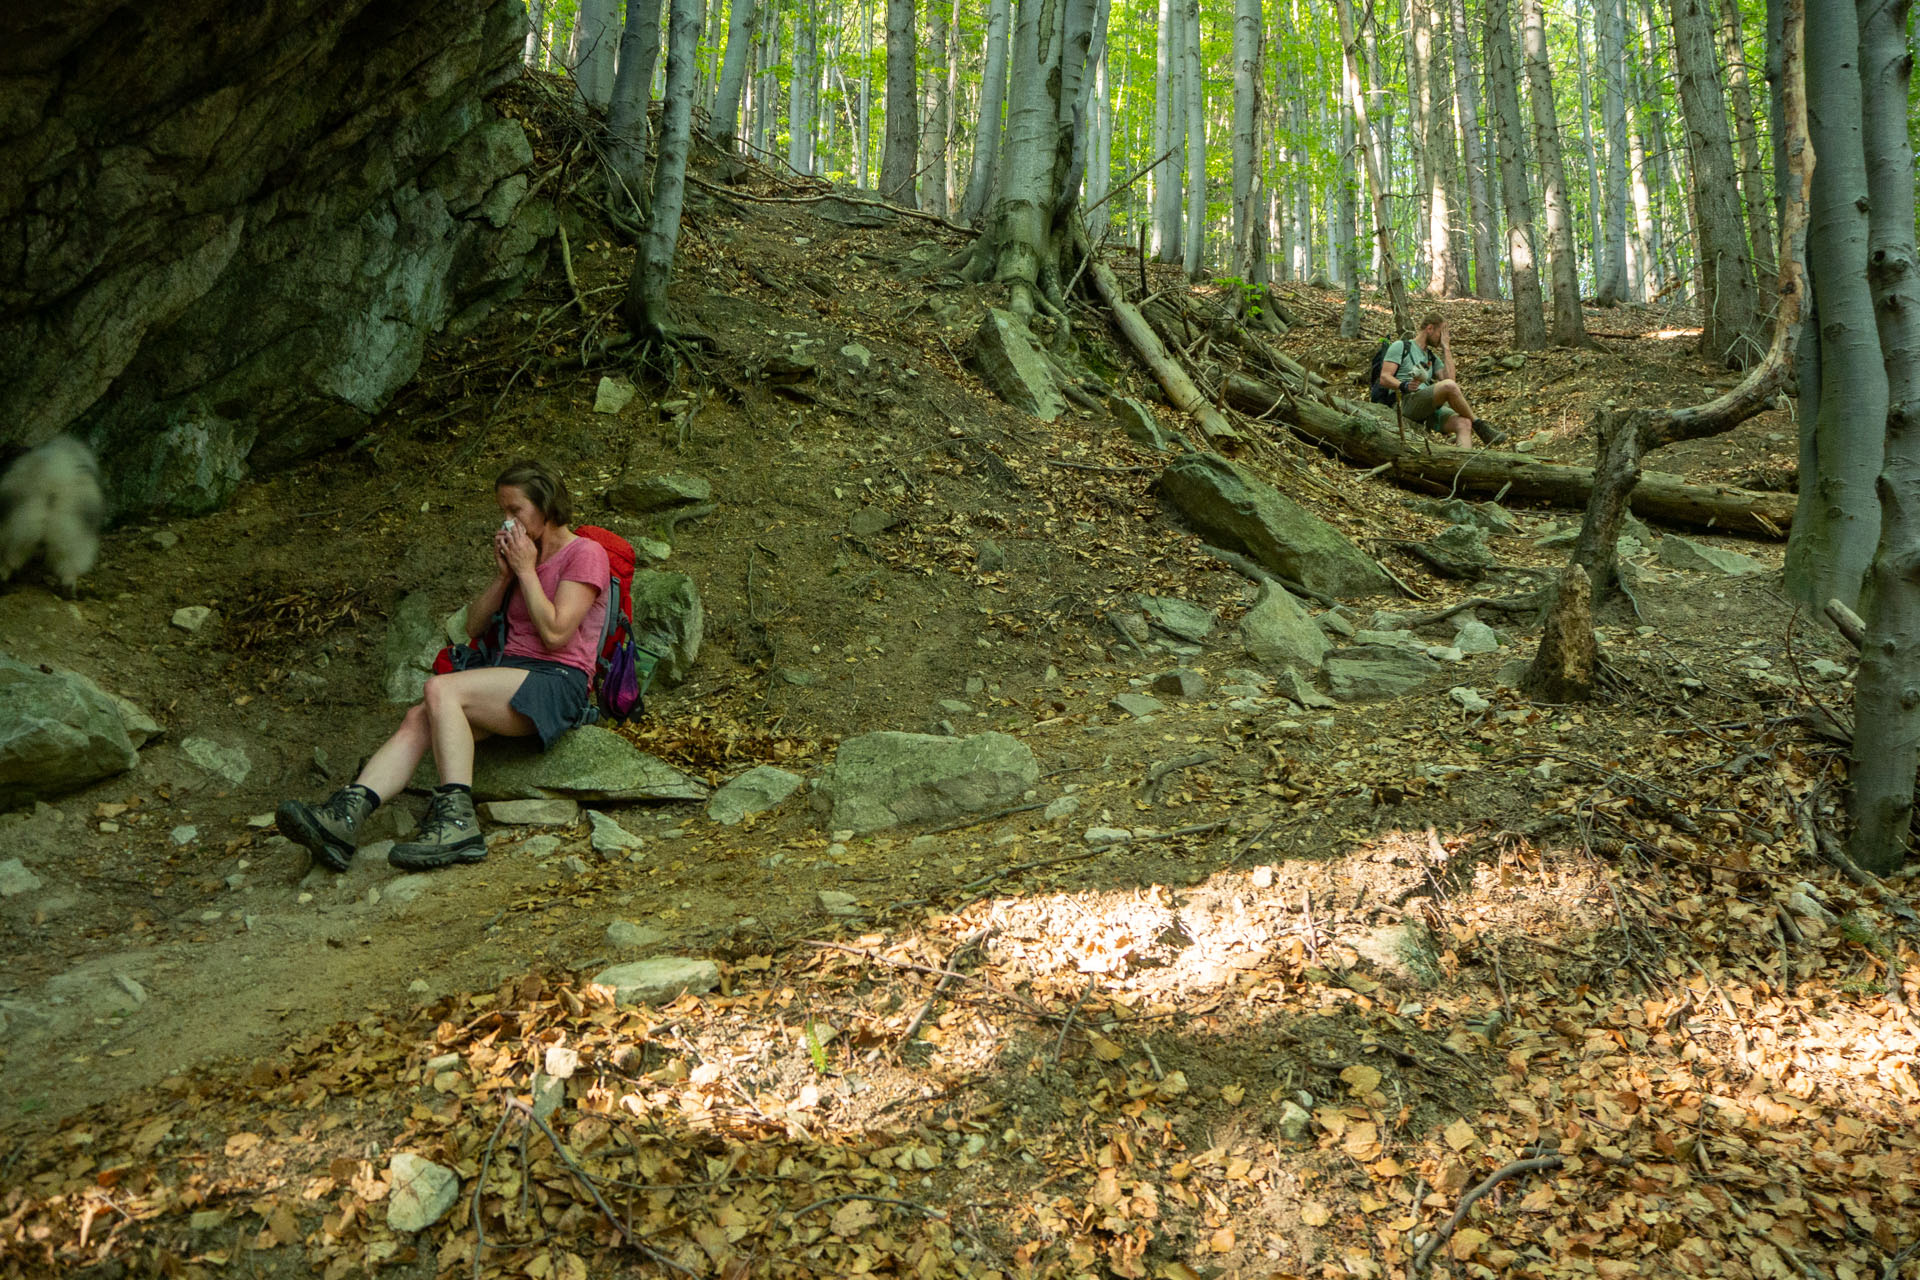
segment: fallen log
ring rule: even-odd
[[[1338,400],[1329,403],[1239,374],[1229,374],[1224,389],[1227,403],[1254,416],[1271,415],[1311,442],[1334,448],[1355,466],[1374,467],[1408,487],[1451,494],[1504,492],[1512,500],[1576,508],[1587,505],[1594,485],[1594,468],[1540,461],[1518,454],[1488,450],[1468,450],[1418,439],[1422,429],[1411,430],[1404,439],[1389,420],[1369,407]],[[1784,539],[1792,521],[1796,495],[1760,492],[1719,485],[1692,485],[1671,474],[1645,471],[1630,497],[1631,510],[1648,520],[1770,539]]]
[[[1238,439],[1239,435],[1201,393],[1183,367],[1167,352],[1160,339],[1138,310],[1126,300],[1125,292],[1109,268],[1085,245],[1081,250],[1090,254],[1087,265],[1088,273],[1102,299],[1107,303],[1121,332],[1158,381],[1175,408],[1193,414],[1208,438]]]

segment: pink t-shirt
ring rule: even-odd
[[[547,649],[531,617],[523,591],[517,587],[511,592],[506,611],[507,629],[504,655],[559,662],[585,671],[591,677],[594,672],[597,648],[603,629],[611,571],[606,550],[590,538],[577,536],[535,569],[538,582],[550,601],[557,601],[560,583],[567,581],[584,582],[598,593],[571,639],[559,649]]]

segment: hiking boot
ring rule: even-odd
[[[435,792],[417,840],[393,847],[387,859],[394,867],[410,871],[435,869],[459,863],[477,863],[488,855],[485,840],[480,830],[471,792],[464,789]]]
[[[1473,423],[1474,434],[1486,445],[1490,447],[1503,443],[1508,439],[1508,433],[1495,427],[1491,422],[1483,419],[1476,419]]]
[[[316,862],[336,872],[346,872],[355,854],[358,830],[377,807],[378,799],[370,789],[354,784],[337,791],[319,806],[312,806],[296,800],[283,801],[276,813],[276,826],[281,834],[308,850]]]

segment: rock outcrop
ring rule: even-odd
[[[1267,570],[1314,590],[1337,596],[1359,596],[1382,592],[1390,586],[1383,572],[1339,531],[1234,462],[1209,452],[1182,455],[1167,466],[1159,481],[1160,492],[1199,533],[1228,550],[1243,552]]]
[[[525,10],[511,0],[269,1],[243,7],[207,0],[131,7],[109,0],[79,0],[56,11],[17,5],[0,12],[8,71],[0,85],[0,383],[0,445],[31,445],[69,428],[97,448],[115,513],[207,510],[225,501],[248,469],[284,464],[356,433],[416,371],[429,335],[475,322],[495,300],[517,291],[541,263],[554,220],[550,204],[529,197],[532,152],[520,124],[500,116],[484,97],[518,74]]]

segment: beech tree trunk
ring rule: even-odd
[[[731,0],[729,25],[722,69],[719,79],[715,106],[710,122],[716,140],[723,146],[731,143],[736,135],[743,85],[746,78],[758,13],[757,0]]]
[[[645,166],[649,127],[649,96],[660,43],[660,0],[629,0],[620,46],[620,60],[608,112],[609,156],[615,182],[625,199],[623,203],[643,217],[647,216],[649,193]]]
[[[943,218],[948,217],[948,205],[945,158],[950,146],[948,119],[947,80],[949,62],[948,25],[930,10],[929,53],[925,97],[925,122],[919,136],[917,163],[921,196],[919,206]]]
[[[980,227],[995,185],[1002,130],[1002,113],[1007,84],[1008,33],[1010,17],[1009,0],[989,0],[985,61],[970,177],[960,212],[960,222]]]
[[[662,129],[658,146],[649,218],[622,306],[623,318],[644,348],[655,349],[672,341],[667,298],[683,205],[686,163],[691,141],[691,120],[702,14],[701,0],[669,0],[668,41]]]
[[[1593,103],[1584,16],[1576,6],[1573,25],[1577,62],[1577,73],[1580,108],[1579,142],[1587,181],[1588,198],[1586,206],[1588,229],[1584,238],[1590,249],[1596,280],[1603,268],[1604,249],[1598,151],[1592,134]]]
[[[1520,0],[1527,76],[1546,213],[1552,293],[1551,342],[1558,346],[1589,346],[1584,329],[1571,218],[1544,31],[1542,0]]]
[[[1190,280],[1200,280],[1205,266],[1207,190],[1206,173],[1206,109],[1198,0],[1183,0],[1184,23],[1181,43],[1186,124],[1186,164],[1187,168],[1186,223],[1182,241],[1184,270]]]
[[[1256,125],[1260,112],[1261,54],[1262,37],[1260,0],[1235,0],[1232,46],[1233,84],[1233,118],[1231,140],[1231,182],[1233,254],[1232,272],[1249,290],[1255,282],[1257,248],[1264,239],[1265,198],[1259,189],[1259,153]]]
[[[1651,195],[1647,183],[1647,159],[1640,122],[1646,111],[1645,103],[1640,103],[1629,120],[1628,143],[1628,176],[1633,218],[1631,235],[1628,242],[1627,281],[1630,295],[1635,302],[1646,303],[1657,290],[1658,272],[1654,249],[1657,243],[1653,223]]]
[[[1731,368],[1745,368],[1762,350],[1758,340],[1760,309],[1745,221],[1742,216],[1725,102],[1719,85],[1716,19],[1709,0],[1670,0],[1673,24],[1675,66],[1693,167],[1691,190],[1697,211],[1696,244],[1704,291],[1702,354]],[[1816,152],[1824,158],[1824,148],[1816,141]]]
[[[1351,59],[1343,57],[1341,67],[1343,90],[1339,98],[1340,136],[1341,151],[1336,219],[1336,238],[1346,290],[1339,333],[1342,338],[1353,339],[1361,337],[1359,237],[1357,227],[1358,170],[1354,156],[1356,145],[1353,108],[1359,89]]]
[[[1849,853],[1861,867],[1884,875],[1898,868],[1907,850],[1913,818],[1916,764],[1920,762],[1920,267],[1915,244],[1915,170],[1907,123],[1911,62],[1907,42],[1909,0],[1861,0],[1858,6],[1865,151],[1871,208],[1869,272],[1889,393],[1884,467],[1877,483],[1882,523],[1871,575],[1867,624],[1855,686],[1855,722],[1851,775],[1855,827]]]
[[[814,0],[808,0],[805,12],[796,12],[792,67],[789,86],[789,136],[787,158],[789,165],[799,173],[810,174],[814,171],[816,138],[814,125],[817,108],[818,86],[817,56],[818,38]]]
[[[1807,88],[1811,135],[1818,163],[1814,173],[1809,254],[1819,332],[1818,399],[1809,454],[1804,454],[1799,479],[1800,501],[1788,549],[1786,583],[1791,597],[1817,610],[1832,597],[1859,611],[1862,588],[1879,540],[1879,510],[1873,489],[1884,459],[1888,388],[1867,276],[1869,257],[1868,179],[1863,142],[1858,23],[1853,5],[1832,0],[1812,5],[1806,21]],[[1807,372],[1802,370],[1804,424]]]
[[[1452,0],[1448,6],[1451,29],[1455,88],[1460,119],[1470,221],[1469,234],[1473,257],[1474,295],[1482,300],[1499,298],[1499,272],[1493,232],[1495,220],[1490,206],[1486,158],[1481,142],[1482,121],[1477,80],[1473,67],[1464,0]]]
[[[1737,0],[1720,0],[1719,11],[1723,62],[1727,70],[1728,88],[1740,161],[1740,183],[1757,279],[1764,279],[1772,270],[1772,256],[1774,251],[1772,223],[1759,152],[1755,112]]]
[[[1393,247],[1389,196],[1381,155],[1370,131],[1366,94],[1357,75],[1363,53],[1354,21],[1351,0],[1335,0],[1348,84],[1352,95],[1352,108],[1362,161],[1367,173],[1371,200],[1377,275],[1388,292],[1397,334],[1412,334],[1413,324],[1410,302]]]
[[[580,0],[573,30],[573,61],[571,66],[577,99],[584,105],[604,109],[609,105],[614,77],[616,33],[614,19],[617,11],[614,0]]]
[[[542,56],[542,39],[546,8],[545,0],[530,0],[528,30],[524,43],[522,60],[525,65],[539,67],[545,65]]]
[[[1547,346],[1547,332],[1543,314],[1543,302],[1536,263],[1532,205],[1526,174],[1525,136],[1519,104],[1509,17],[1509,0],[1486,0],[1487,58],[1507,222],[1507,250],[1514,305],[1515,345],[1521,351],[1540,350]]]
[[[1107,50],[1111,0],[1098,0],[1090,55],[1091,75],[1087,78],[1081,113],[1087,135],[1085,189],[1088,208],[1087,223],[1096,244],[1102,239],[1112,214],[1111,202],[1106,199],[1111,186],[1113,119],[1112,88],[1108,81],[1109,58]]]
[[[1179,84],[1176,0],[1158,0],[1155,45],[1152,151],[1155,158],[1165,156],[1148,177],[1151,184],[1151,246],[1156,261],[1175,261],[1179,256],[1179,195],[1184,179],[1184,165],[1176,149],[1176,132],[1184,134],[1184,118],[1176,109],[1175,101]]]
[[[1614,306],[1632,296],[1628,270],[1627,223],[1629,145],[1627,135],[1625,90],[1626,76],[1623,0],[1598,0],[1596,39],[1602,92],[1602,114],[1605,143],[1603,232],[1600,244],[1596,293],[1599,306]]]
[[[882,199],[908,207],[917,207],[914,182],[918,155],[919,125],[917,105],[917,47],[914,0],[886,0],[886,66],[885,131],[879,188]]]
[[[1455,156],[1452,96],[1445,58],[1434,51],[1442,20],[1438,8],[1428,7],[1416,38],[1422,65],[1422,105],[1427,124],[1426,152],[1429,174],[1428,207],[1429,259],[1434,270],[1428,291],[1440,297],[1466,296],[1463,267],[1454,253],[1455,229],[1453,187],[1455,179]]]

